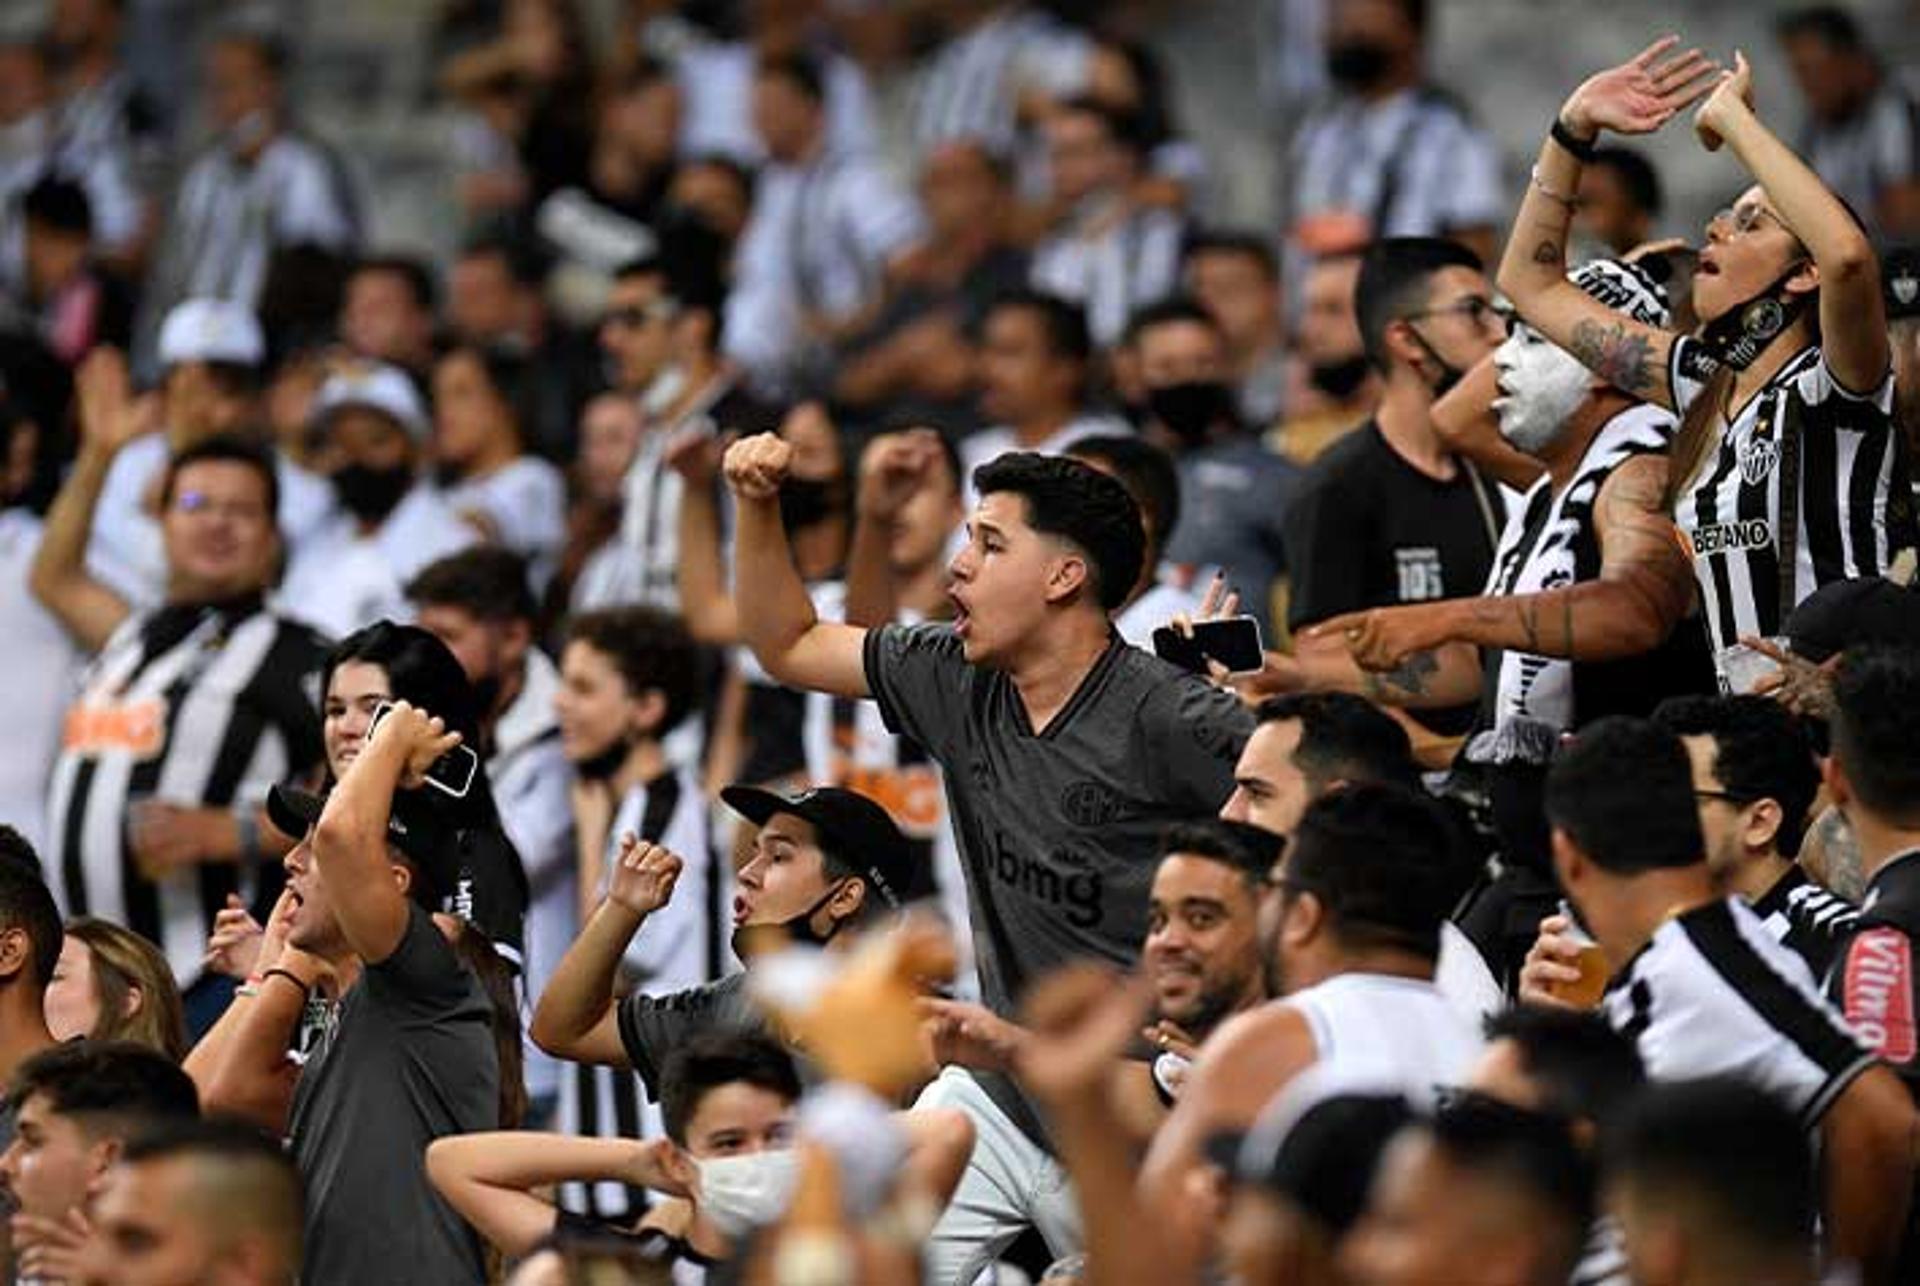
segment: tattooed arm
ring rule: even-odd
[[[1638,323],[1594,300],[1566,279],[1566,242],[1583,163],[1551,137],[1544,142],[1500,266],[1498,284],[1527,322],[1629,396],[1673,406],[1668,373],[1673,334]],[[1696,50],[1667,58],[1676,41],[1668,36],[1630,62],[1596,75],[1581,85],[1561,108],[1561,123],[1577,138],[1591,143],[1607,128],[1625,134],[1650,133],[1714,85],[1700,78],[1714,68]]]
[[[1463,644],[1437,646],[1414,653],[1377,674],[1361,666],[1338,638],[1299,636],[1293,654],[1268,652],[1262,671],[1236,683],[1243,696],[1255,701],[1284,693],[1338,691],[1362,695],[1379,704],[1417,710],[1456,707],[1479,699],[1484,676],[1476,650]],[[1388,608],[1380,612],[1416,611],[1420,608]]]
[[[1622,463],[1601,489],[1595,508],[1595,524],[1603,552],[1599,578],[1560,589],[1522,595],[1479,597],[1373,611],[1336,618],[1316,628],[1315,635],[1343,641],[1357,662],[1370,671],[1390,673],[1448,641],[1593,662],[1640,655],[1660,645],[1687,611],[1694,591],[1694,578],[1661,505],[1668,471],[1665,456],[1643,455]]]

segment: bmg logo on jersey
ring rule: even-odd
[[[1398,601],[1403,603],[1432,600],[1445,597],[1445,592],[1440,551],[1434,547],[1395,548],[1395,555],[1398,584]]]
[[[1044,862],[1014,851],[1003,834],[996,835],[991,858],[991,871],[996,880],[1033,900],[1062,911],[1070,925],[1083,929],[1093,928],[1101,922],[1103,883],[1100,871],[1084,868],[1083,860],[1067,853],[1049,854],[1056,862]],[[1072,870],[1059,869],[1077,865],[1084,869]]]

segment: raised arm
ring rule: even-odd
[[[853,626],[874,627],[894,621],[898,610],[891,556],[894,533],[902,511],[932,479],[932,467],[941,448],[933,430],[923,429],[877,435],[868,445],[861,459],[856,506],[856,524],[847,563],[844,619]]]
[[[691,634],[701,643],[724,647],[740,641],[740,622],[736,602],[726,583],[720,516],[716,493],[718,462],[724,447],[712,438],[695,438],[674,444],[667,461],[682,476],[683,484],[678,520],[677,583],[684,618]]]
[[[1581,158],[1552,136],[1543,143],[1499,268],[1498,284],[1525,320],[1596,373],[1632,397],[1673,406],[1668,360],[1674,337],[1670,332],[1643,325],[1603,305],[1566,279],[1566,244],[1582,167]],[[1562,108],[1557,126],[1583,147],[1594,143],[1604,129],[1624,134],[1649,134],[1712,89],[1714,65],[1695,50],[1668,57],[1678,39],[1669,35],[1654,43],[1633,60],[1593,76],[1577,88]]]
[[[199,1090],[204,1109],[243,1117],[277,1134],[286,1131],[298,1069],[286,1054],[310,993],[330,971],[316,958],[285,946],[286,925],[292,909],[292,895],[283,892],[268,920],[251,974],[215,1024],[190,1051],[182,1065]]]
[[[754,605],[740,616],[741,635],[767,674],[791,687],[849,697],[870,696],[865,673],[863,628],[820,621],[797,570],[781,520],[778,497],[792,458],[792,446],[774,434],[766,433],[740,440],[726,451],[724,473],[736,502],[735,591],[737,601]]]
[[[409,899],[395,881],[387,853],[388,826],[395,791],[403,785],[418,786],[427,767],[460,742],[459,734],[446,732],[443,722],[406,702],[395,702],[329,797],[312,836],[312,850],[334,906],[346,943],[369,966],[386,961],[400,944],[410,921]]]
[[[1373,672],[1392,672],[1404,667],[1411,658],[1452,642],[1586,661],[1601,661],[1641,655],[1662,644],[1691,606],[1695,581],[1663,505],[1669,461],[1662,455],[1642,455],[1620,465],[1601,490],[1595,506],[1595,523],[1603,551],[1599,578],[1556,590],[1520,595],[1493,595],[1371,610],[1327,621],[1313,635],[1344,642],[1355,661]]]
[[[1430,419],[1440,439],[1454,452],[1470,460],[1499,482],[1523,492],[1545,472],[1540,462],[1516,448],[1501,435],[1498,416],[1491,406],[1498,393],[1498,373],[1492,353],[1470,369],[1456,386],[1432,405]]]
[[[130,613],[128,604],[86,571],[85,558],[96,510],[114,458],[124,446],[143,431],[142,414],[132,395],[125,358],[114,349],[99,349],[84,361],[76,378],[82,443],[75,463],[48,513],[45,529],[28,577],[31,591],[85,651],[97,651]]]
[[[427,1173],[438,1192],[482,1235],[510,1258],[523,1256],[555,1229],[557,1208],[532,1192],[570,1181],[613,1181],[686,1197],[697,1183],[694,1163],[668,1139],[637,1141],[529,1132],[487,1132],[440,1138],[426,1152]]]
[[[1725,143],[1759,183],[1788,226],[1810,254],[1818,271],[1822,352],[1831,373],[1846,389],[1862,393],[1874,390],[1888,373],[1890,350],[1877,258],[1867,235],[1846,208],[1807,165],[1761,121],[1752,106],[1751,70],[1743,53],[1735,53],[1735,68],[1724,75],[1696,116],[1696,129],[1710,151]]]
[[[614,991],[620,959],[648,916],[668,903],[684,862],[665,848],[639,842],[631,832],[624,837],[610,877],[608,894],[566,953],[539,998],[531,1022],[530,1035],[541,1048],[554,1056],[579,1062],[631,1068],[619,1034]]]

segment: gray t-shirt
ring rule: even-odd
[[[1255,722],[1239,698],[1115,638],[1063,709],[1036,735],[1008,674],[968,664],[952,627],[888,625],[868,632],[865,651],[866,678],[890,730],[911,737],[941,763],[968,893],[983,1000],[1005,1016],[1032,981],[1071,961],[1091,957],[1131,967],[1145,936],[1150,885],[1164,831],[1173,823],[1214,815],[1232,790],[1232,768]],[[981,1077],[983,1087],[1019,1124],[1027,1114],[997,1078]]]
[[[623,1048],[652,1101],[659,1102],[662,1074],[669,1055],[692,1037],[711,1031],[752,1032],[766,1030],[766,1022],[747,994],[745,973],[735,973],[713,982],[658,997],[634,993],[620,1000],[615,1015]]]
[[[303,1069],[295,1093],[290,1127],[292,1153],[307,1185],[305,1286],[468,1286],[485,1278],[482,1244],[468,1225],[435,1193],[424,1170],[427,1144],[440,1137],[497,1128],[500,1074],[487,996],[426,912],[415,906],[402,941],[388,959],[369,966],[338,1006],[335,1022]]]

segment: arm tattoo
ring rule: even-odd
[[[1440,670],[1438,658],[1431,650],[1413,654],[1400,665],[1391,670],[1366,676],[1369,695],[1378,698],[1396,695],[1418,697],[1426,694],[1428,680]]]
[[[1857,902],[1864,896],[1866,881],[1862,867],[1859,846],[1851,827],[1837,808],[1830,806],[1817,821],[1814,828],[1825,859],[1825,885],[1835,893]]]
[[[1573,329],[1569,350],[1583,365],[1624,392],[1636,395],[1645,395],[1653,386],[1653,347],[1646,337],[1617,322],[1607,326],[1592,320],[1581,320]]]
[[[1542,239],[1535,247],[1532,253],[1532,262],[1538,265],[1545,266],[1559,267],[1563,265],[1564,259],[1562,246],[1556,239]]]

